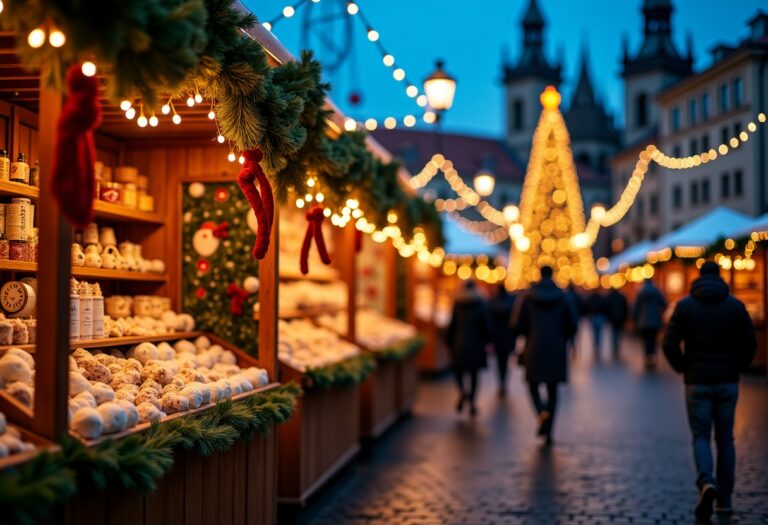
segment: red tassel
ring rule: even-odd
[[[312,238],[314,238],[316,243],[321,260],[323,264],[328,265],[332,262],[325,243],[322,231],[322,223],[324,218],[322,206],[318,205],[306,212],[305,216],[308,222],[300,254],[300,272],[305,275],[309,272],[308,264],[309,250],[310,250]]]
[[[270,242],[273,212],[272,193],[259,163],[263,157],[261,150],[248,150],[243,152],[245,161],[238,175],[238,184],[248,201],[256,216],[258,225],[257,236],[252,252],[253,257],[257,259],[263,259],[268,249]],[[269,213],[261,196],[254,183],[259,174],[264,178],[264,186],[269,197]]]
[[[102,113],[98,95],[98,78],[84,76],[80,65],[74,63],[67,72],[68,98],[62,109],[57,125],[57,136],[53,161],[52,186],[53,192],[63,214],[76,226],[84,226],[93,221],[93,201],[95,189],[94,166],[96,155],[92,131],[101,124]]]
[[[328,265],[332,262],[326,246],[322,230],[322,224],[324,217],[322,211],[322,207],[319,206],[315,208],[316,212],[316,217],[313,225],[315,240],[322,263]]]
[[[362,232],[361,230],[355,229],[355,242],[354,240],[355,248],[355,252],[359,254],[362,250],[363,246],[363,237]]]
[[[314,231],[313,224],[309,219],[309,213],[307,213],[307,217],[308,221],[300,253],[300,270],[303,275],[308,274],[309,270],[308,262],[309,252]]]
[[[247,291],[241,288],[234,283],[228,285],[226,293],[230,298],[230,313],[233,315],[239,316],[243,314],[243,305],[249,294]]]
[[[267,216],[269,223],[270,235],[271,233],[271,229],[274,222],[274,199],[272,189],[270,184],[260,165],[257,162],[256,177],[259,185],[259,189]]]

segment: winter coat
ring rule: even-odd
[[[618,290],[612,289],[608,294],[605,301],[606,305],[606,311],[607,317],[611,324],[615,326],[623,326],[627,320],[628,314],[628,303],[626,297],[621,293]]]
[[[473,290],[463,292],[456,297],[453,308],[453,315],[446,332],[446,339],[448,344],[452,366],[456,369],[477,370],[486,366],[486,345],[492,341],[493,330],[491,318],[487,306],[481,296]]]
[[[494,348],[496,352],[502,355],[508,355],[514,351],[516,338],[510,324],[512,313],[516,299],[516,295],[505,293],[499,294],[490,300],[489,305],[493,326],[493,338]]]
[[[718,275],[704,275],[692,283],[690,295],[678,302],[665,332],[662,347],[671,366],[680,373],[684,373],[685,384],[714,384],[733,383],[738,381],[740,372],[747,368],[755,355],[756,341],[753,323],[742,302],[731,295],[727,285]],[[680,349],[683,342],[685,350]]]
[[[587,299],[586,303],[586,307],[587,313],[591,316],[606,316],[606,302],[605,298],[601,295],[597,293],[592,293]]]
[[[636,298],[633,316],[636,328],[640,330],[656,330],[660,329],[663,323],[663,314],[667,306],[667,302],[658,288],[649,281],[644,285]]]
[[[533,383],[557,383],[567,381],[567,343],[576,332],[576,317],[573,305],[566,295],[549,277],[533,286],[523,299],[513,321],[515,333],[526,337],[525,349],[522,358],[522,362],[526,369],[526,381]]]
[[[584,302],[582,298],[578,292],[574,288],[570,287],[564,291],[567,297],[571,302],[575,313],[577,322],[580,317],[585,314],[585,307]]]

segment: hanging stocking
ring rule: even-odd
[[[98,94],[98,81],[96,77],[88,77],[83,74],[80,64],[73,64],[67,73],[68,98],[62,109],[57,125],[57,136],[54,150],[52,184],[53,193],[65,217],[76,226],[84,226],[93,221],[93,202],[95,190],[94,167],[96,156],[92,131],[100,125],[102,114]]]
[[[322,206],[317,205],[306,212],[306,218],[308,222],[307,227],[302,245],[300,257],[300,271],[304,276],[309,272],[308,261],[312,238],[314,238],[316,243],[321,260],[323,264],[328,265],[332,262],[326,247],[322,231],[322,223],[324,218]]]
[[[230,313],[235,316],[241,316],[243,313],[243,305],[249,294],[248,292],[234,283],[228,285],[226,293],[229,298],[230,296]]]
[[[253,258],[263,259],[269,247],[274,211],[273,197],[271,187],[259,163],[264,156],[259,149],[243,151],[245,161],[238,175],[238,184],[248,201],[256,216],[258,225],[257,232],[257,238],[252,251]],[[255,182],[258,178],[259,190],[256,189]]]

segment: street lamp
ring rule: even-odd
[[[492,194],[495,186],[495,179],[492,173],[486,170],[480,170],[475,176],[473,182],[475,191],[482,197],[487,197]]]
[[[456,90],[456,80],[443,69],[444,61],[436,60],[436,70],[427,77],[423,82],[423,86],[430,108],[435,111],[438,122],[442,112],[451,108]]]

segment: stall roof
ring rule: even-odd
[[[745,237],[750,235],[754,232],[768,231],[768,213],[767,213],[752,220],[747,226],[742,228],[730,235],[734,238]]]
[[[666,248],[674,248],[682,246],[691,247],[708,247],[721,238],[732,236],[748,226],[753,220],[748,216],[727,207],[717,207],[680,228],[661,237],[653,245],[652,250],[660,250]]]
[[[654,243],[649,240],[644,240],[630,247],[611,258],[609,266],[605,273],[611,274],[619,271],[620,267],[624,265],[633,265],[645,262],[647,254],[653,247]]]
[[[443,214],[443,231],[446,241],[445,249],[447,254],[452,255],[478,255],[483,254],[491,256],[503,255],[505,251],[500,245],[491,243],[478,235],[467,231],[462,228],[456,220],[449,215]]]

